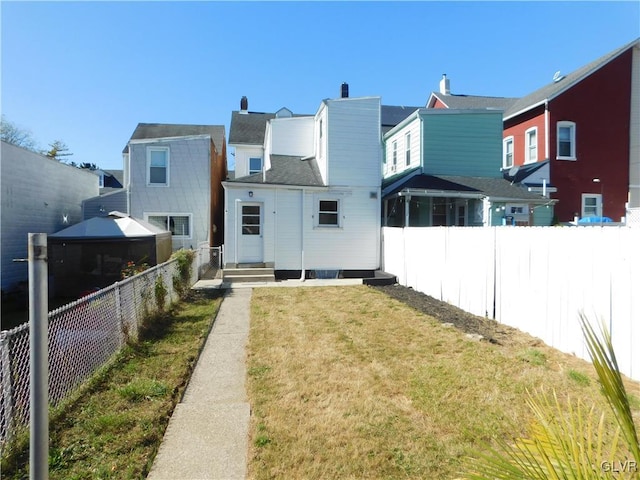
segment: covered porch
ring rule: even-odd
[[[507,225],[530,226],[550,226],[553,218],[553,205],[555,201],[499,178],[440,176],[418,174],[394,182],[383,188],[382,225],[394,227],[467,226],[492,226]]]

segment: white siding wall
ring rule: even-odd
[[[420,156],[421,152],[420,143],[420,118],[415,118],[396,132],[385,138],[385,143],[384,148],[386,161],[383,165],[383,177],[387,178],[407,170],[420,166],[421,159]],[[409,166],[406,166],[405,156],[406,142],[406,134],[411,133],[411,162]],[[393,142],[397,141],[397,164],[395,170],[393,167]]]
[[[382,148],[380,125],[380,97],[364,97],[332,100],[326,101],[328,112],[328,184],[332,186],[379,186],[381,182]]]
[[[378,186],[376,198],[371,198],[370,192],[376,192],[376,189],[354,187],[350,189],[330,189],[326,192],[308,192],[305,196],[305,221],[304,244],[305,270],[324,269],[363,270],[374,270],[379,268],[380,260],[379,240],[380,236],[380,194]],[[340,199],[340,228],[321,227],[317,226],[317,212],[319,199]]]
[[[131,172],[130,215],[136,218],[145,219],[148,214],[160,214],[191,215],[192,229],[191,239],[174,239],[173,244],[174,249],[182,248],[196,248],[200,243],[209,241],[210,205],[210,139],[208,138],[185,139],[139,143],[130,142],[130,166]],[[169,186],[147,186],[147,149],[151,146],[166,146],[170,147],[169,172]]]
[[[99,195],[98,177],[92,173],[61,163],[24,149],[2,142],[0,155],[1,199],[2,212],[0,229],[2,233],[1,252],[1,290],[11,289],[18,281],[26,281],[28,277],[27,263],[14,263],[13,258],[27,258],[27,233],[44,233],[51,234],[82,221],[82,200]],[[67,223],[63,222],[66,215]]]
[[[249,175],[249,158],[255,157],[264,158],[264,149],[260,146],[235,146],[235,179]]]
[[[270,144],[265,146],[270,154],[282,155],[305,156],[310,156],[314,154],[314,144],[313,140],[314,130],[314,117],[295,117],[293,118],[286,118],[274,119],[269,122],[271,131],[269,136]]]
[[[304,266],[305,270],[326,269],[359,270],[373,270],[379,268],[380,250],[379,241],[380,235],[379,188],[328,189],[324,191],[316,189],[306,189],[302,199],[302,189],[279,187],[263,188],[256,186],[227,185],[225,189],[225,264],[238,263],[237,241],[238,227],[237,223],[239,204],[243,202],[261,203],[263,210],[263,239],[264,263],[273,263],[275,270],[301,270],[304,243]],[[340,200],[341,228],[321,227],[316,226],[318,201],[322,199],[336,199]],[[376,198],[371,198],[371,192],[376,193]],[[253,191],[253,196],[249,197],[248,191]]]
[[[316,161],[322,177],[323,182],[326,186],[328,182],[327,159],[327,133],[328,129],[327,108],[326,103],[322,103],[315,117],[315,151]]]

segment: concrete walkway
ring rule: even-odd
[[[362,279],[321,280],[245,283],[224,284],[219,280],[201,280],[194,284],[193,289],[227,289],[212,329],[198,360],[182,400],[175,408],[148,477],[149,480],[188,480],[213,479],[226,480],[245,479],[247,472],[247,461],[250,409],[245,389],[246,367],[246,347],[249,331],[252,288],[267,287],[343,286],[362,284]]]
[[[151,480],[166,480],[218,479],[225,480],[242,479],[246,478],[250,408],[245,392],[246,358],[245,351],[249,329],[249,308],[252,290],[248,288],[234,289],[227,291],[219,310],[216,320],[195,368],[181,403],[176,406],[157,455],[147,478]]]

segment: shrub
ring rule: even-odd
[[[163,312],[166,302],[167,290],[164,283],[162,276],[158,276],[155,281],[154,292],[155,294],[156,304],[159,310]]]
[[[178,274],[173,277],[173,287],[182,299],[186,297],[190,287],[191,274],[193,262],[195,257],[195,251],[182,249],[175,252],[172,256],[172,258],[176,259],[178,264]]]

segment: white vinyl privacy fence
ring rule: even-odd
[[[584,313],[592,323],[603,320],[610,329],[621,372],[640,381],[640,227],[460,227],[398,228],[384,227],[383,232],[383,269],[397,276],[399,283],[459,307],[471,313],[493,319],[534,335],[555,348],[589,360],[579,323],[579,315]]]
[[[122,348],[129,338],[137,338],[138,330],[146,316],[159,310],[155,296],[156,281],[162,281],[166,290],[165,305],[169,305],[179,298],[172,279],[180,274],[177,260],[170,260],[48,313],[49,328],[49,401],[51,406],[56,406],[81,384],[89,378]],[[14,435],[16,430],[29,424],[30,383],[29,324],[25,324],[0,334],[0,446]],[[189,286],[197,280],[197,258],[195,259]]]

